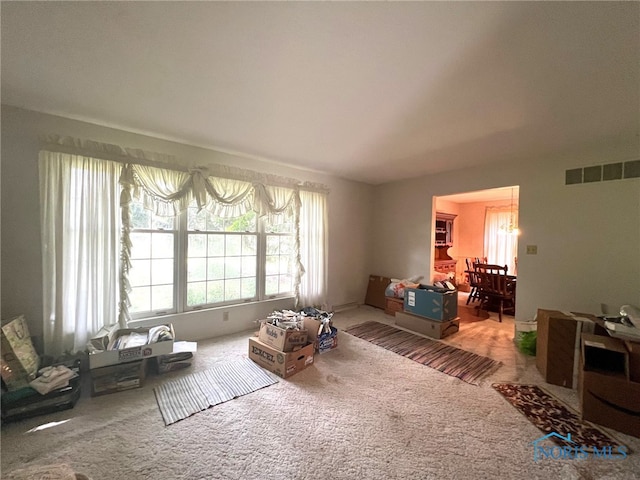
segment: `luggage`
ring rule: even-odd
[[[71,379],[68,386],[57,389],[45,395],[42,395],[30,387],[22,388],[22,389],[9,392],[2,392],[1,403],[1,419],[2,423],[6,423],[36,416],[73,408],[80,397],[81,393],[80,382],[80,376]]]

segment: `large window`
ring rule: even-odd
[[[51,138],[52,144],[60,142],[65,148],[93,151],[98,155],[116,153],[118,161],[45,150],[39,153],[43,271],[43,335],[46,353],[53,355],[84,349],[89,338],[101,328],[116,321],[123,329],[132,318],[141,318],[281,297],[295,297],[294,306],[323,306],[326,300],[326,259],[327,253],[326,222],[327,192],[325,187],[292,179],[219,165],[197,168],[167,168],[174,160],[163,155],[73,139]],[[140,163],[120,163],[122,156],[140,159]],[[151,158],[158,159],[158,165],[149,165]]]
[[[131,242],[131,268],[129,272],[131,313],[134,318],[165,314],[289,295],[293,295],[293,251],[294,233],[292,220],[280,216],[278,221],[270,221],[268,216],[259,219],[253,210],[237,218],[221,218],[204,209],[199,210],[193,202],[184,213],[174,217],[161,217],[143,208],[140,202],[135,200],[129,205],[132,223]]]

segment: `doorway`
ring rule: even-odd
[[[437,235],[435,221],[433,226],[434,232],[432,251],[434,278],[445,274],[461,287],[468,281],[466,277],[466,259],[477,258],[484,259],[488,262],[507,266],[510,274],[517,275],[517,258],[519,185],[434,197],[434,208],[436,217],[444,215],[452,218],[451,229],[448,233],[450,241],[445,245],[435,239]]]

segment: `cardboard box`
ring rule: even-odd
[[[391,315],[395,315],[396,312],[402,312],[404,308],[404,298],[388,297],[388,296],[384,298],[386,303],[385,309],[385,313]]]
[[[617,376],[629,380],[629,355],[626,347],[623,341],[615,338],[604,336],[585,333],[581,334],[582,358],[582,369],[585,371],[594,371],[613,376]]]
[[[419,289],[405,289],[404,305],[403,306],[405,313],[410,313],[438,321],[449,321],[457,318],[458,296],[457,291],[441,289],[436,287],[425,286],[421,285]]]
[[[455,333],[459,331],[459,318],[443,322],[428,319],[424,317],[404,312],[396,312],[396,323],[397,325],[433,338],[440,339]]]
[[[640,383],[632,382],[618,376],[613,376],[593,371],[581,371],[581,391],[580,400],[582,420],[589,421],[640,438]]]
[[[148,334],[151,327],[138,328],[132,329],[121,329],[115,324],[101,329],[96,336],[91,339],[89,343],[92,347],[89,352],[89,367],[91,369],[153,357],[160,355],[169,354],[173,352],[175,333],[172,324],[165,325],[170,329],[172,340],[165,340],[133,347],[120,349],[110,350],[103,349],[117,338],[130,333]]]
[[[278,350],[285,352],[290,352],[299,347],[306,345],[308,342],[308,333],[306,329],[296,330],[282,328],[262,321],[258,336],[259,340],[264,343],[273,347]]]
[[[323,353],[337,347],[338,343],[337,337],[338,331],[335,327],[331,326],[330,325],[331,333],[324,332],[319,334],[322,323],[314,318],[306,317],[302,322],[308,333],[308,341],[313,344],[316,352]]]
[[[626,347],[629,354],[629,379],[634,382],[640,382],[640,342],[624,341]]]
[[[262,342],[256,338],[249,338],[249,358],[262,367],[271,372],[283,378],[287,378],[303,370],[314,363],[314,345],[310,343],[296,352],[283,352],[272,347]]]
[[[576,315],[570,312],[563,312],[555,310],[538,309],[536,317],[537,325],[536,365],[546,382],[553,384],[576,389],[578,385],[578,378],[580,367],[580,354],[581,336],[582,332],[595,333],[595,317],[585,314]]]
[[[338,330],[334,327],[330,327],[331,332],[324,332],[317,338],[315,347],[317,352],[320,354],[325,353],[337,347],[338,343],[338,336],[337,338]]]
[[[582,419],[602,425],[636,437],[640,437],[640,383],[629,380],[630,372],[629,352],[623,341],[611,337],[582,334],[582,359],[580,373],[580,402]]]
[[[385,291],[387,287],[391,282],[391,278],[377,275],[370,275],[364,303],[378,308],[385,309]]]
[[[91,396],[98,396],[136,388],[143,386],[146,375],[147,367],[147,359],[143,359],[135,361],[97,368],[90,370],[91,382]]]

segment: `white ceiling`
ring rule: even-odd
[[[374,184],[496,161],[531,161],[558,153],[580,152],[594,145],[603,148],[638,144],[640,95],[640,2],[85,2],[1,2],[2,102],[8,104],[221,150],[235,152]]]

